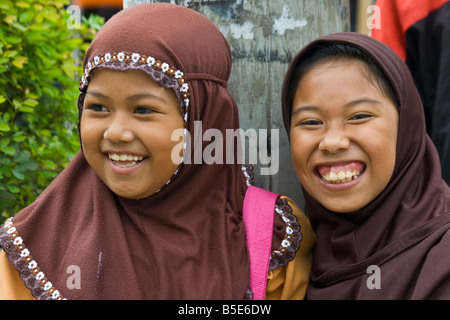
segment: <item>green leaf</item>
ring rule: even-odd
[[[13,200],[15,199],[14,195],[13,195],[9,192],[0,192],[0,198],[4,199]],[[2,201],[2,205],[4,203],[3,199]],[[3,189],[4,191],[4,188]]]
[[[1,149],[4,153],[8,155],[13,155],[11,156],[15,155],[15,151],[16,152],[14,148],[7,146],[5,147],[4,147]]]
[[[26,23],[31,21],[34,17],[34,13],[31,11],[27,11],[23,13],[19,16],[19,21],[22,23]]]
[[[11,37],[6,37],[5,39],[7,43],[16,44],[20,43],[22,40],[22,38],[21,37],[13,36],[9,36]],[[17,17],[16,16],[12,16],[11,19],[13,19],[11,23],[12,24]]]
[[[25,105],[33,107],[39,104],[39,102],[35,99],[29,99],[31,98],[27,99],[23,102]]]
[[[3,116],[3,122],[8,123],[10,121],[11,117],[11,116],[9,113],[5,113]]]
[[[28,8],[30,7],[30,3],[29,3],[25,1],[19,1],[15,3],[15,5],[21,8]]]
[[[21,151],[20,154],[15,157],[15,161],[18,163],[28,162],[30,159],[30,153],[26,151]]]
[[[0,149],[1,149],[5,147],[9,144],[9,139],[7,138],[2,138],[4,139],[0,140]]]
[[[7,185],[7,187],[10,192],[15,194],[20,192],[20,188],[17,187],[12,185]]]
[[[59,22],[60,18],[61,18],[60,14],[59,14],[56,12],[47,12],[45,15],[45,19],[50,20],[52,22],[60,23]]]
[[[11,173],[11,169],[8,167],[3,167],[2,170],[3,171],[3,175],[7,177],[7,178],[11,178],[12,174]]]
[[[17,16],[13,15],[8,15],[5,19],[4,17],[4,21],[10,25],[12,25],[17,18]],[[6,41],[10,42],[9,40]]]
[[[22,66],[28,62],[28,58],[23,56],[20,56],[15,59],[13,59],[15,60],[11,63],[15,66],[21,69],[22,68],[24,67]]]
[[[21,107],[21,103],[16,99],[13,99],[12,103],[14,107],[16,110],[20,108]]]
[[[19,106],[19,111],[26,113],[33,113],[34,111],[35,110],[31,107],[25,106],[21,106],[20,108]]]
[[[24,180],[25,178],[25,176],[21,173],[15,170],[12,171],[12,172],[15,177],[20,180]]]
[[[13,26],[13,27],[21,31],[22,32],[26,31],[27,29],[27,27],[16,21],[12,24]]]
[[[5,131],[3,132],[10,131],[10,128],[8,124],[4,123],[0,123],[0,131]]]
[[[11,9],[11,3],[6,2],[2,1],[1,3],[0,1],[0,9],[4,10],[6,13],[6,11]]]

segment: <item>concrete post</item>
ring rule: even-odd
[[[321,0],[317,1],[305,0],[177,0],[165,1],[143,0],[123,0],[124,9],[139,3],[168,2],[192,8],[203,14],[216,24],[229,42],[233,57],[233,68],[229,83],[229,90],[239,106],[241,128],[245,131],[253,128],[257,133],[261,129],[267,129],[269,141],[267,148],[273,164],[275,155],[270,154],[271,147],[275,152],[278,143],[279,170],[274,174],[262,174],[261,169],[271,165],[262,163],[260,158],[255,165],[255,185],[291,197],[301,208],[305,207],[300,185],[296,177],[292,164],[289,144],[281,116],[281,86],[289,63],[297,52],[309,42],[320,36],[336,32],[350,31],[350,9],[349,0]],[[278,129],[278,142],[276,132],[270,135],[271,129]]]

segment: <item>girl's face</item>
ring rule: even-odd
[[[93,72],[85,97],[80,127],[83,152],[89,164],[111,190],[118,195],[126,198],[137,199],[148,197],[157,191],[171,178],[178,166],[171,158],[172,149],[179,141],[171,141],[172,132],[176,129],[182,129],[184,125],[177,98],[173,91],[162,87],[149,76],[142,71],[136,70],[118,71],[102,68],[96,68]]]
[[[291,121],[290,139],[293,161],[296,173],[304,189],[315,199],[328,209],[335,212],[348,213],[358,210],[376,198],[387,185],[392,175],[395,166],[398,123],[398,113],[394,104],[364,75],[362,63],[342,60],[320,63],[307,72],[301,80],[294,98]]]

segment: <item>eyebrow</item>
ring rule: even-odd
[[[163,97],[155,95],[151,93],[136,93],[138,94],[134,94],[127,97],[126,100],[136,100],[145,98],[149,98],[159,100],[163,102],[167,102],[166,101]],[[89,91],[87,91],[86,94],[89,94],[99,98],[106,99],[110,99],[112,98],[100,92],[92,90]]]
[[[344,107],[351,107],[362,103],[381,104],[381,102],[377,100],[369,98],[364,97],[364,98],[354,100],[349,102],[344,105]],[[319,107],[315,106],[305,105],[307,106],[301,106],[297,108],[293,111],[291,116],[302,111],[316,111],[320,109]]]

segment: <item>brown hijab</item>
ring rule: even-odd
[[[403,61],[387,46],[367,36],[354,33],[339,33],[319,38],[303,48],[293,60],[287,72],[283,87],[282,103],[284,123],[289,137],[291,108],[287,101],[288,90],[295,68],[302,60],[305,53],[319,43],[338,43],[353,46],[367,53],[381,69],[393,87],[399,101],[399,125],[395,168],[390,182],[378,197],[355,213],[344,215],[329,211],[304,191],[307,210],[317,237],[317,241],[313,256],[313,264],[307,298],[312,299],[403,299],[450,298],[450,234],[450,189],[442,179],[439,159],[435,147],[426,133],[424,115],[421,101],[409,71]],[[372,287],[376,280],[381,288]],[[371,266],[378,267],[377,274]]]
[[[242,218],[242,205],[247,183],[240,164],[214,164],[210,165],[182,164],[174,176],[159,192],[145,199],[133,200],[118,197],[106,187],[79,152],[70,164],[39,197],[35,202],[6,223],[9,237],[0,233],[0,244],[9,254],[9,258],[34,296],[40,299],[54,298],[83,299],[242,299],[246,295],[249,282],[249,261]],[[213,127],[225,134],[225,130],[239,128],[237,106],[226,88],[231,68],[231,54],[226,40],[215,26],[205,17],[193,10],[170,4],[144,4],[125,9],[111,18],[97,34],[88,51],[84,61],[85,73],[82,80],[79,107],[83,105],[84,94],[89,83],[90,70],[99,67],[118,69],[136,68],[145,71],[163,86],[172,88],[179,98],[181,110],[185,117],[186,127],[193,137],[195,120],[202,121],[203,131]],[[25,263],[18,253],[30,257]],[[186,152],[195,152],[193,143]],[[21,245],[17,252],[12,249],[15,245]],[[79,274],[79,289],[75,286]]]

